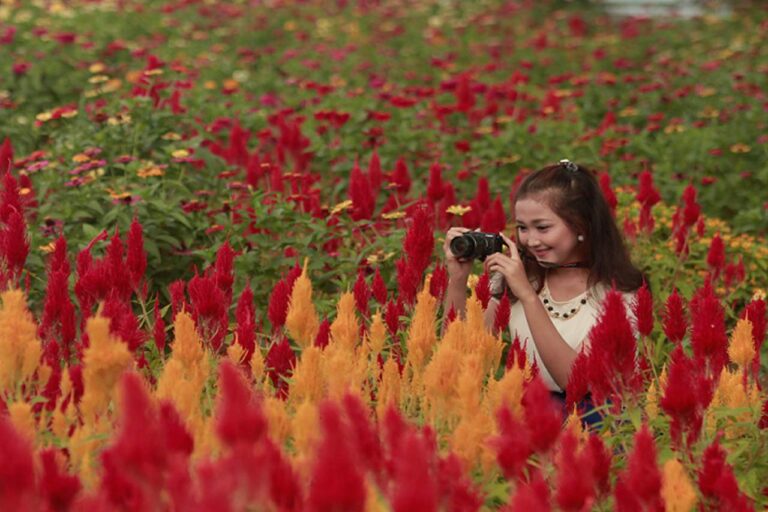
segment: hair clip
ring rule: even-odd
[[[574,173],[578,171],[578,165],[574,163],[567,159],[561,159],[558,163],[562,166],[567,170]]]

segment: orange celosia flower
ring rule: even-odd
[[[324,396],[325,384],[322,367],[323,363],[323,354],[322,349],[314,346],[310,346],[303,351],[294,371],[292,376],[289,399],[293,402],[299,403],[306,401],[315,402]]]
[[[677,459],[673,458],[664,463],[662,474],[662,488],[661,493],[666,512],[687,512],[693,509],[697,501],[697,496],[694,488],[683,466]]]
[[[341,296],[337,304],[337,315],[330,328],[331,338],[331,343],[340,345],[351,350],[356,346],[359,340],[359,324],[356,315],[354,297],[351,292],[345,292]]]
[[[11,423],[17,431],[29,441],[33,444],[36,436],[36,426],[34,414],[29,403],[22,401],[15,401],[7,406],[9,416]]]
[[[74,472],[78,475],[86,489],[93,489],[98,484],[98,476],[97,472],[99,455],[108,442],[111,431],[112,423],[106,416],[102,416],[93,421],[88,421],[75,430],[70,439],[67,447],[69,452],[71,466]]]
[[[731,361],[739,365],[740,368],[745,368],[750,365],[755,355],[755,349],[752,334],[752,323],[746,319],[739,319],[731,337],[728,349],[728,355]]]
[[[320,436],[318,413],[316,404],[306,401],[299,405],[294,414],[291,420],[291,435],[295,452],[295,467],[306,477],[310,476],[312,456],[316,449]]]
[[[658,393],[655,381],[651,381],[651,382],[646,393],[646,398],[645,411],[649,419],[654,420],[658,415]]]
[[[387,409],[391,406],[397,409],[400,407],[401,387],[401,378],[397,363],[395,362],[393,358],[389,358],[384,364],[381,379],[378,390],[376,409],[378,418],[383,418]]]
[[[125,342],[111,335],[109,331],[109,319],[99,315],[89,319],[86,325],[86,330],[90,344],[85,350],[83,358],[83,375],[84,393],[80,405],[80,409],[86,422],[90,421],[107,409],[118,381],[123,372],[131,366],[133,358]]]
[[[381,353],[386,342],[387,334],[387,328],[383,321],[381,314],[377,311],[372,317],[367,339],[369,344],[371,353],[374,357]]]
[[[319,320],[312,299],[312,286],[307,274],[308,261],[305,259],[303,270],[299,277],[294,282],[292,291],[290,296],[285,325],[291,338],[297,342],[300,347],[305,348],[309,346],[314,342],[319,326]]]
[[[0,393],[9,393],[19,385],[29,380],[37,369],[41,353],[41,346],[36,337],[37,326],[27,308],[24,293],[19,290],[9,290],[0,294],[2,305],[0,312]]]
[[[417,371],[422,368],[430,356],[437,341],[435,329],[436,319],[436,300],[429,292],[428,287],[424,287],[417,297],[417,302],[414,311],[407,337],[408,357],[409,364]]]
[[[430,423],[435,423],[448,420],[452,413],[458,413],[455,407],[456,387],[461,368],[461,362],[464,354],[449,344],[444,342],[439,344],[436,352],[422,373],[423,390],[425,405]],[[456,325],[455,321],[448,328],[449,332]]]
[[[517,419],[521,419],[523,412],[522,399],[524,392],[524,383],[530,379],[532,375],[530,365],[527,364],[525,369],[520,369],[516,364],[507,370],[500,380],[493,380],[489,381],[487,397],[491,411],[496,411],[502,407],[507,407]]]
[[[268,424],[268,434],[272,441],[279,446],[283,445],[291,431],[291,421],[285,407],[285,401],[273,396],[265,397],[263,403],[264,411]]]

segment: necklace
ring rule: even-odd
[[[547,286],[545,285],[540,294],[541,299],[550,317],[566,320],[574,317],[580,310],[587,303],[591,297],[591,291],[588,289],[583,293],[567,301],[556,301],[552,298]]]

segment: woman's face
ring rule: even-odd
[[[515,205],[515,215],[517,223],[517,235],[519,243],[540,262],[559,265],[578,262],[582,259],[583,244],[577,241],[577,235],[564,220],[555,213],[541,197],[526,197],[517,201]]]

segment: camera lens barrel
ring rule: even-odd
[[[503,240],[498,234],[477,232],[468,232],[451,240],[450,247],[451,252],[458,258],[483,260],[491,254],[498,252],[502,252],[504,244]]]

